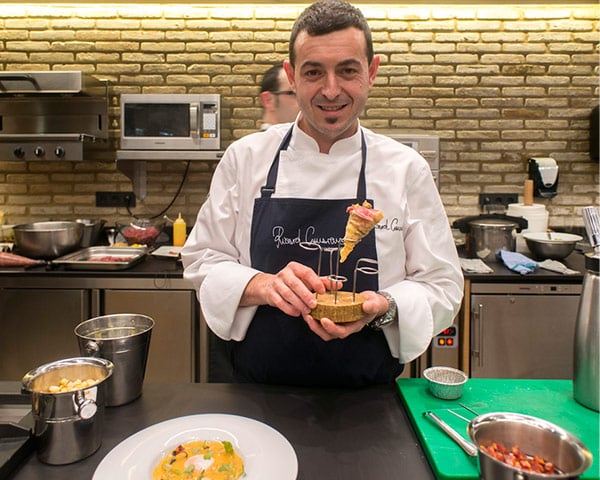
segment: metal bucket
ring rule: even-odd
[[[76,357],[45,364],[29,372],[22,378],[22,387],[24,391],[31,393],[32,413],[34,420],[34,434],[38,457],[42,462],[57,465],[73,463],[93,454],[101,446],[105,398],[105,380],[109,379],[113,370],[113,364],[106,359],[83,357]],[[50,386],[59,386],[62,379],[74,380],[97,380],[94,385],[63,392],[50,392]]]
[[[154,325],[153,319],[147,316],[139,314],[113,314],[93,318],[80,323],[75,329],[81,354],[86,356],[106,358],[114,363],[114,371],[106,386],[106,406],[118,406],[128,403],[141,396],[151,336],[151,332]]]

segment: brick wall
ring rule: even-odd
[[[534,156],[552,156],[560,168],[559,195],[551,200],[535,199],[548,207],[552,226],[583,225],[579,215],[583,205],[598,204],[598,164],[589,160],[589,112],[598,102],[598,4],[545,5],[428,6],[360,5],[372,25],[376,51],[382,58],[378,79],[361,120],[367,128],[430,132],[441,137],[441,191],[450,219],[479,213],[478,193],[521,192],[527,173],[527,159]],[[118,148],[118,99],[120,93],[191,92],[214,92],[222,94],[224,146],[258,127],[261,111],[256,97],[262,72],[275,61],[285,59],[290,28],[303,5],[164,5],[144,4],[57,6],[5,4],[0,13],[0,70],[80,70],[111,81],[111,147]],[[128,216],[126,209],[96,208],[94,192],[101,190],[132,190],[131,181],[110,161],[74,163],[25,163],[0,160],[0,210],[5,210],[7,223],[99,216],[114,221]],[[158,213],[170,203],[181,181],[185,166],[183,162],[147,162],[147,195],[133,211],[139,215]],[[172,218],[180,211],[191,224],[207,192],[214,164],[193,161],[181,193],[168,213]]]

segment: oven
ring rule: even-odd
[[[15,72],[5,71],[0,73],[0,160],[9,161],[76,161],[97,159],[100,153],[107,150],[108,142],[108,83],[77,71],[21,71]],[[91,159],[92,152],[97,154]]]

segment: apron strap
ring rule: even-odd
[[[261,187],[261,198],[270,198],[275,191],[275,187],[276,183],[281,150],[287,150],[290,142],[294,125],[287,132],[278,148],[277,152],[272,163],[267,176],[267,180],[265,185]],[[364,132],[361,127],[361,166],[357,188],[357,199],[360,201],[367,199],[366,192],[366,183],[365,172],[366,166],[367,150]]]

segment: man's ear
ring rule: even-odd
[[[264,92],[260,92],[260,100],[262,105],[265,110],[269,111],[273,109],[274,107],[274,96],[271,92],[267,91],[262,91]]]
[[[291,64],[289,60],[285,60],[283,63],[283,67],[286,73],[288,80],[289,84],[293,91],[296,91],[295,86],[294,72],[294,68]]]

